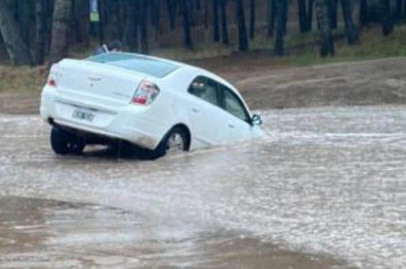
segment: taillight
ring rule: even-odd
[[[57,86],[57,80],[59,68],[59,64],[53,64],[50,70],[49,76],[47,81],[47,85],[50,87],[56,88]]]
[[[56,88],[57,86],[56,80],[52,78],[51,78],[49,79],[48,80],[48,86]]]
[[[143,80],[140,84],[133,97],[131,102],[135,104],[142,105],[150,105],[156,98],[159,95],[160,91],[157,85],[154,83],[147,80]]]

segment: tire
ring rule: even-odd
[[[180,127],[175,127],[168,132],[164,137],[156,149],[152,150],[140,149],[138,155],[143,159],[148,159],[153,160],[164,156],[168,154],[175,154],[189,150],[189,137],[187,133],[184,128]]]
[[[182,127],[176,127],[170,131],[166,137],[164,141],[163,146],[164,155],[169,154],[175,154],[189,150],[188,149],[188,143],[189,145],[188,138],[187,134]]]
[[[51,131],[50,140],[52,149],[55,153],[60,155],[75,154],[81,154],[85,146],[85,144],[82,139],[75,137],[74,135],[67,132],[59,128],[55,127],[53,127]]]

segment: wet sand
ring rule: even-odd
[[[97,205],[85,204],[77,204],[52,200],[8,196],[0,198],[0,268],[88,268],[92,267],[125,268],[143,267],[152,268],[304,268],[329,268],[336,263],[330,259],[281,250],[274,246],[262,242],[254,237],[224,230],[200,230],[190,226],[182,235],[173,227],[162,224],[156,225],[132,212],[114,208],[105,208]]]

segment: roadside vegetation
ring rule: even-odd
[[[286,57],[270,57],[266,59],[261,59],[274,69],[322,64],[356,61],[393,57],[406,57],[406,26],[400,26],[395,29],[392,35],[386,37],[380,34],[381,28],[373,25],[363,31],[357,44],[353,46],[348,46],[343,38],[338,36],[335,57],[321,58],[317,56],[318,48],[316,43],[300,43],[299,40],[309,40],[309,37],[300,37],[296,36],[286,37],[288,46]],[[36,67],[22,66],[18,67],[8,64],[0,65],[0,93],[20,93],[38,95],[47,77],[47,70],[45,65]],[[163,49],[156,52],[155,54],[177,60],[186,60],[199,65],[199,61],[194,61],[197,59],[208,58],[205,62],[214,62],[209,67],[216,63],[218,56],[227,57],[234,57],[235,54],[228,56],[231,52],[221,47],[211,49],[203,48],[199,50],[197,49],[188,58],[187,50],[179,49]],[[74,46],[68,53],[68,57],[82,58],[89,55],[90,50],[79,46]],[[259,51],[265,51],[269,50],[270,46],[261,45],[261,41],[258,40],[257,49],[246,53],[245,57],[240,60],[240,65],[244,65],[244,59],[248,57],[253,56]]]

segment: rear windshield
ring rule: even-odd
[[[179,68],[177,65],[159,60],[151,59],[142,56],[136,55],[117,53],[107,53],[88,58],[87,60],[92,62],[101,63],[113,66],[119,67],[153,76],[155,77],[162,78]]]

